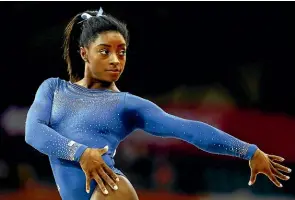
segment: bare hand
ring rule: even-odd
[[[289,180],[290,177],[283,174],[280,171],[287,173],[291,173],[291,169],[288,168],[282,165],[275,162],[276,161],[280,162],[284,161],[284,158],[278,156],[265,154],[265,153],[258,149],[255,153],[253,157],[249,162],[249,165],[251,169],[251,175],[249,183],[249,185],[253,185],[255,183],[257,174],[261,173],[265,175],[278,187],[282,187],[282,184],[276,179],[278,178],[282,180]]]
[[[108,146],[107,146],[101,149],[97,149],[87,148],[81,157],[80,162],[81,167],[83,170],[85,174],[86,178],[86,192],[89,193],[90,189],[90,183],[91,179],[95,179],[99,187],[104,194],[108,194],[108,192],[104,184],[103,180],[112,188],[117,191],[118,187],[114,181],[119,181],[119,179],[117,175],[107,166],[102,158],[102,155],[106,153],[108,150]]]

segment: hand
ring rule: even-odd
[[[82,155],[80,161],[81,168],[82,168],[85,174],[86,178],[86,192],[89,193],[90,189],[90,183],[91,179],[95,179],[99,187],[104,194],[108,194],[108,192],[104,184],[103,180],[115,190],[119,189],[118,188],[114,181],[119,181],[119,179],[115,173],[107,166],[102,158],[102,155],[106,153],[108,150],[108,146],[105,147],[101,149],[97,149],[87,148]]]
[[[249,185],[253,185],[255,183],[257,174],[261,173],[266,175],[277,187],[282,187],[282,184],[276,179],[278,178],[282,180],[289,180],[290,177],[283,174],[280,171],[288,173],[292,172],[290,171],[292,170],[282,165],[275,162],[276,161],[280,162],[284,161],[284,158],[278,156],[265,154],[265,153],[258,149],[253,156],[253,158],[249,161],[249,165],[251,169],[251,175],[249,183]]]

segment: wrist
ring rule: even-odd
[[[259,149],[256,145],[252,144],[250,144],[247,151],[245,158],[247,160],[251,160],[252,159],[254,155],[257,151]]]
[[[82,158],[83,159],[82,157],[88,156],[87,155],[89,151],[89,148],[86,146],[84,145],[82,146],[78,149],[77,150],[75,154],[75,159],[77,162],[81,162]]]
[[[260,155],[262,151],[259,149],[257,149],[254,153],[251,159],[249,160],[255,160],[258,156],[259,158],[259,154]]]

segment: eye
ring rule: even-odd
[[[106,49],[103,49],[99,50],[100,53],[104,55],[108,55],[109,53],[110,52]]]
[[[120,51],[119,52],[120,57],[121,56],[125,56],[126,54],[126,50],[122,50]]]

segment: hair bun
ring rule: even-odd
[[[87,20],[92,17],[93,17],[93,16],[87,13],[82,13],[81,18],[85,20]]]

